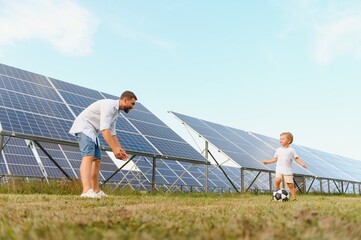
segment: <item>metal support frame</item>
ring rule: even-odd
[[[0,138],[1,136],[0,141],[0,160],[2,155],[2,150],[3,150],[6,144],[6,142],[4,145],[4,136],[1,135]]]
[[[273,173],[269,172],[269,185],[270,193],[271,193],[273,188],[272,183],[272,174]]]
[[[205,193],[208,193],[208,165],[206,165],[205,168]],[[205,141],[205,157],[208,161],[208,150],[209,152],[208,143],[209,145],[208,141]]]
[[[323,181],[322,179],[318,179],[320,180],[320,193],[322,194],[323,190],[322,186],[323,187],[322,185]]]
[[[327,179],[328,187],[328,192],[330,195],[331,192],[330,185],[330,181],[331,180]]]
[[[152,188],[152,192],[154,192],[156,190],[155,185],[155,181],[156,165],[156,157],[153,157],[153,161],[152,172],[152,180],[151,184]]]
[[[245,187],[244,184],[245,186],[244,175],[244,170],[242,167],[240,170],[241,177],[240,175],[241,181],[241,192],[245,192],[244,189],[245,191]]]
[[[245,191],[246,192],[250,189],[253,184],[261,173],[263,171],[259,171],[258,173],[251,183]]]
[[[302,193],[303,193],[301,189],[293,177],[294,186],[295,184],[296,188],[296,190],[297,188],[299,192]]]
[[[313,179],[307,191],[308,194],[310,190],[316,178],[317,177],[313,177]]]
[[[348,190],[348,189],[350,182],[347,182],[347,183],[346,187],[344,191],[345,191],[345,194]]]
[[[213,160],[214,160],[220,169],[226,177],[230,183],[236,191],[238,194],[239,192],[239,191],[232,181],[224,170],[218,162],[214,157],[212,153],[209,151],[208,151]]]
[[[46,137],[36,136],[14,132],[4,131],[0,129],[0,159],[2,151],[7,143],[11,138],[17,138],[29,140],[32,140],[44,153],[55,165],[69,180],[73,180],[59,165],[49,153],[43,148],[39,142],[58,144],[76,147],[78,146],[78,143],[74,141],[55,139]],[[153,165],[152,186],[152,190],[156,190],[155,185],[155,174],[156,158],[160,158],[160,159],[176,161],[185,162],[196,164],[204,164],[207,168],[210,163],[206,158],[205,161],[180,157],[169,156],[167,155],[149,153],[136,151],[126,150],[127,154],[134,156],[130,160],[135,156],[138,155],[138,156],[151,157],[153,158]],[[105,146],[101,146],[101,150],[106,151],[112,151],[109,147]],[[5,136],[10,138],[4,143]],[[102,185],[111,179],[109,178],[103,182]],[[121,170],[120,167],[112,176]],[[128,162],[122,166],[124,167]],[[208,181],[208,175],[207,178]]]
[[[331,180],[335,183],[334,184],[339,192],[340,194],[341,192],[341,191],[336,182],[334,181],[336,180]]]
[[[33,141],[43,152],[54,164],[68,179],[72,181],[71,177],[64,171],[61,167],[53,158],[41,145],[38,141],[34,140]]]
[[[344,181],[341,181],[341,193],[344,193]]]
[[[109,177],[99,186],[102,186],[107,182],[116,174],[124,167],[137,155],[133,155],[129,160],[118,169]]]

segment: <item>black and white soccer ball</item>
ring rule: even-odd
[[[288,201],[289,199],[289,195],[290,195],[288,191],[285,189],[280,189],[273,191],[273,200],[276,201]]]

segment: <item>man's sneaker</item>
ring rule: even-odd
[[[106,197],[109,195],[105,194],[101,189],[100,191],[96,193],[99,197]]]
[[[100,196],[97,196],[99,195],[92,190],[94,189],[89,189],[86,193],[82,193],[80,196],[80,197],[85,198],[100,198]]]

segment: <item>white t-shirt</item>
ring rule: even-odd
[[[278,147],[280,148],[277,148],[275,153],[274,158],[277,158],[276,167],[276,172],[286,175],[291,175],[293,174],[292,169],[292,163],[295,158],[298,158],[298,155],[294,149],[290,147],[286,148]]]
[[[95,143],[99,132],[105,129],[109,129],[111,135],[116,135],[115,124],[120,112],[118,109],[119,107],[119,100],[107,99],[103,99],[97,101],[93,103],[83,110],[75,120],[69,132],[70,134],[74,135],[81,132],[90,137]]]

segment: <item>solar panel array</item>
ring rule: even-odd
[[[101,181],[107,180],[111,175],[114,186],[151,190],[153,159],[148,155],[164,156],[156,159],[156,183],[159,190],[204,191],[207,184],[210,191],[234,191],[233,186],[240,190],[242,181],[248,184],[257,180],[252,186],[259,189],[268,189],[269,175],[257,171],[271,172],[275,170],[275,164],[263,165],[261,161],[272,158],[275,148],[279,146],[278,139],[233,128],[177,113],[173,113],[223,154],[237,163],[238,167],[222,166],[222,170],[226,173],[228,177],[215,165],[208,166],[208,179],[206,179],[206,159],[152,113],[141,103],[137,102],[136,108],[128,113],[121,112],[116,124],[116,133],[123,147],[128,151],[141,154],[133,159],[134,166],[127,170],[123,169],[113,176],[119,167],[111,154],[103,151],[100,177]],[[97,100],[106,98],[117,99],[119,97],[9,66],[0,64],[0,130],[55,140],[51,143],[39,140],[42,147],[70,178],[79,178],[81,157],[78,147],[65,145],[60,140],[75,142],[75,138],[68,133],[75,117],[86,107]],[[63,178],[64,174],[36,144],[29,147],[29,141],[9,137],[0,155],[0,175],[10,175],[32,177]],[[297,145],[292,145],[309,167],[304,169],[295,164],[293,172],[297,175],[356,182],[361,182],[361,162],[321,151]],[[173,158],[177,160],[190,160],[190,162],[164,160]],[[100,137],[101,145],[106,145],[105,141]]]
[[[68,133],[75,117],[85,108],[96,100],[107,98],[118,99],[119,97],[48,77],[2,64],[0,64],[0,130],[56,140],[63,140],[75,142],[75,137]],[[122,111],[117,120],[116,131],[118,138],[125,150],[141,154],[145,153],[149,155],[161,156],[165,159],[189,160],[194,163],[205,164],[207,160],[138,101],[135,108],[127,114]],[[33,176],[41,177],[45,175],[51,178],[65,177],[63,173],[52,163],[38,146],[31,150],[22,139],[11,139],[2,152],[0,158],[0,173],[6,175]],[[61,144],[40,142],[43,147],[71,178],[79,178],[79,171],[81,158],[78,148]],[[113,174],[118,168],[108,154],[103,152],[100,179],[105,180]],[[139,174],[139,169],[132,171],[123,170],[112,177],[112,181],[130,181],[139,176],[145,181],[145,174]],[[183,173],[182,179],[177,181],[185,184],[198,181],[193,177]],[[183,165],[179,162],[162,161],[166,169]],[[160,174],[159,179],[164,178],[165,182],[173,184],[172,179],[179,178],[178,175],[168,178]],[[101,144],[106,145],[105,141],[100,137]],[[40,158],[42,167],[38,167]],[[164,171],[161,167],[158,171]]]
[[[242,169],[268,171],[275,171],[275,164],[267,165],[262,164],[262,160],[272,159],[276,148],[279,147],[279,140],[274,138],[233,128],[192,117],[183,114],[172,112],[175,116],[188,126],[222,153],[236,162]],[[297,164],[293,164],[293,171],[295,175],[310,176],[325,179],[329,179],[353,182],[361,182],[361,161],[354,160],[317,150],[293,144],[290,146],[293,147],[301,158],[307,164],[307,169],[304,169]]]

